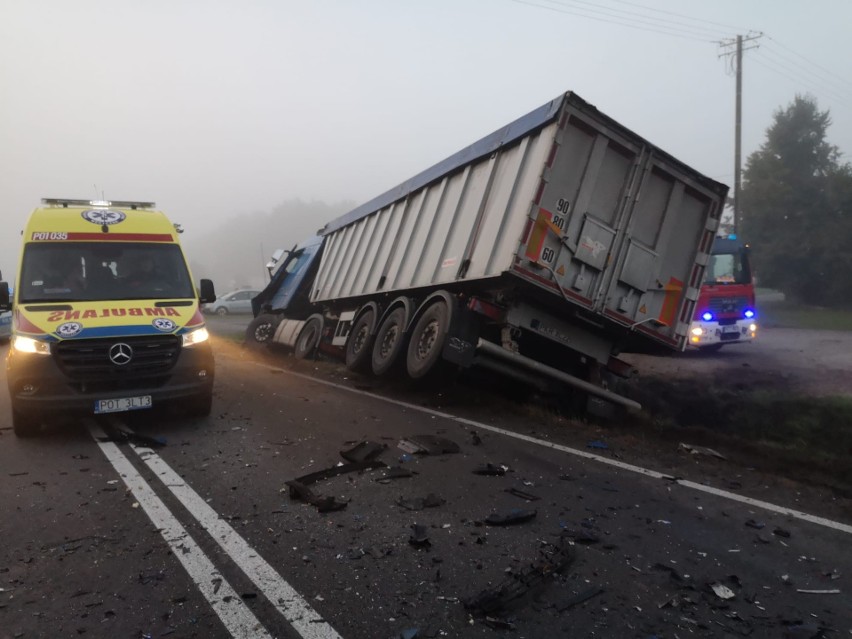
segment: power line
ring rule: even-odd
[[[714,42],[705,38],[700,38],[675,31],[651,28],[639,26],[634,24],[610,20],[576,12],[543,5],[532,2],[528,0],[511,0],[516,3],[564,14],[571,15],[601,22],[622,26],[639,30],[688,39],[695,41],[708,42]]]
[[[852,87],[852,83],[846,78],[827,69],[816,63],[812,62],[800,54],[796,52],[770,36],[767,36],[773,43],[795,55],[811,65],[839,79],[844,83]]]
[[[761,66],[791,81],[796,84],[829,97],[839,105],[852,110],[852,105],[841,97],[823,88],[819,88],[811,82],[802,78],[801,76],[797,77],[789,73],[789,69],[782,67],[779,68],[778,63],[764,55],[757,54],[754,61]]]
[[[751,30],[697,18],[674,12],[672,12],[627,1],[628,0],[610,0],[610,1],[640,8],[659,13],[685,18],[689,20],[722,27],[727,31],[739,32],[742,31],[749,31]]]
[[[598,2],[591,2],[587,0],[540,0],[565,7],[573,8],[620,19],[633,20],[638,17],[640,23],[667,29],[678,29],[700,37],[707,37],[710,33],[714,36],[727,35],[727,32],[717,29],[664,18],[658,18],[645,13],[641,13],[603,6]],[[578,7],[577,4],[590,6],[594,8]]]
[[[852,93],[845,93],[851,89],[842,86],[827,77],[816,72],[792,58],[784,55],[774,50],[771,48],[765,48],[763,52],[768,55],[771,59],[779,64],[783,65],[792,73],[802,73],[811,81],[815,83],[818,81],[829,91],[841,96],[847,95],[845,99],[852,99]]]

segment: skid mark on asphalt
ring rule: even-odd
[[[848,534],[852,534],[852,526],[839,522],[797,510],[686,480],[673,478],[669,475],[584,451],[511,431],[473,420],[379,395],[292,371],[259,363],[253,363],[259,367],[277,371],[320,384],[424,413],[512,438],[587,459],[623,470],[653,478],[669,480],[674,484],[693,490],[797,519]]]
[[[103,453],[116,470],[138,503],[161,534],[163,538],[234,639],[266,638],[271,636],[261,624],[234,589],[221,575],[214,565],[126,457],[113,442],[99,441],[105,434],[95,426],[90,426],[90,432]]]
[[[131,444],[131,448],[153,472],[265,596],[299,635],[304,639],[343,639],[340,635],[318,614],[298,592],[294,589],[159,456],[152,449]],[[105,434],[93,424],[89,430],[108,459],[112,463],[152,521],[160,530],[176,556],[181,560],[191,577],[222,619],[222,597],[217,597],[209,578],[211,574],[222,581],[222,586],[215,589],[236,598],[228,601],[238,603],[255,624],[246,632],[242,624],[226,626],[235,639],[271,637],[235,592],[221,577],[213,565],[114,443],[100,441]],[[190,569],[184,560],[191,555],[201,559],[205,570]],[[184,554],[180,546],[187,547],[191,542],[191,553]],[[122,430],[129,430],[126,425],[122,425]]]

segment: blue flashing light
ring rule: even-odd
[[[755,315],[755,311],[751,309],[746,309],[744,312],[744,317],[748,319],[752,319]]]
[[[712,313],[708,311],[709,312],[704,312],[701,316],[703,320],[708,322],[712,320],[713,320],[713,315]]]
[[[736,240],[738,239],[736,234],[729,234],[728,237],[728,239],[732,240]]]

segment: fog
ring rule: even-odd
[[[833,117],[828,140],[848,152],[852,145],[852,41],[848,37],[852,6],[847,0],[679,2],[675,0],[602,0],[593,4],[572,0],[287,1],[43,0],[0,0],[0,270],[11,281],[16,270],[21,230],[30,211],[45,197],[153,200],[187,231],[183,237],[196,277],[213,276],[219,290],[262,282],[262,265],[276,247],[291,246],[342,212],[375,196],[568,89],[712,178],[733,184],[734,80],[716,42],[757,30],[765,33],[744,56],[743,157],[759,147],[775,110],[788,104],[797,93],[810,93]]]

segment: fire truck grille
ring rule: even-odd
[[[749,306],[748,298],[744,296],[739,296],[735,297],[713,298],[709,299],[709,309],[714,315],[729,314],[736,314],[741,315],[744,310]]]

